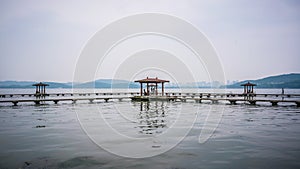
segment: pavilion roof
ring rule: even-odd
[[[157,78],[151,78],[147,77],[147,78],[139,80],[134,81],[134,82],[145,83],[159,83],[170,82],[167,80],[163,80],[156,77]]]
[[[49,84],[46,84],[41,82],[39,83],[34,84],[31,86],[49,86]]]
[[[256,84],[248,82],[244,84],[241,84],[241,86],[256,86]]]

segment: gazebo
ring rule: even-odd
[[[257,85],[249,82],[248,82],[244,84],[242,84],[240,85],[244,87],[244,94],[254,93],[254,86],[255,86]]]
[[[146,77],[148,78],[134,81],[135,82],[139,82],[140,84],[140,94],[142,97],[143,93],[143,84],[146,83],[146,91],[145,95],[149,95],[149,87],[152,86],[155,88],[155,94],[158,95],[158,89],[157,91],[158,85],[160,82],[162,85],[162,95],[164,95],[164,83],[168,82],[170,81],[166,80],[158,79],[157,77],[155,78],[150,78]]]
[[[41,82],[39,83],[38,83],[31,85],[36,87],[36,94],[38,95],[42,95],[46,94],[46,86],[50,86],[49,85]]]

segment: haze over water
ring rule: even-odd
[[[102,101],[96,103],[78,102],[74,105],[66,102],[60,102],[56,105],[52,103],[36,106],[32,103],[18,106],[5,105],[0,107],[0,168],[168,168],[291,168],[298,168],[300,156],[300,110],[296,106],[283,104],[274,107],[268,104],[254,106],[245,104],[231,105],[223,103],[218,104],[186,102],[132,102],[128,100],[120,101],[110,101],[106,103]],[[78,121],[76,112],[84,117],[83,122],[90,125],[91,129],[104,133],[100,136],[108,145],[113,147],[119,145],[134,148],[138,147],[132,142],[125,142],[121,139],[112,139],[112,133],[102,131],[106,124],[98,123],[102,113],[104,118],[119,132],[132,137],[147,138],[157,136],[171,128],[176,118],[179,108],[189,110],[182,112],[182,118],[188,119],[197,113],[197,118],[192,128],[183,141],[169,151],[153,157],[138,159],[121,157],[107,152],[93,142],[82,129]],[[205,143],[199,144],[198,138],[210,108],[225,107],[223,115],[218,127],[210,138]],[[172,137],[171,141],[147,143],[141,146],[150,147],[154,151],[170,144],[178,138]],[[115,107],[121,108],[133,121],[124,121]],[[256,93],[280,93],[280,89],[259,89]],[[49,92],[68,92],[64,89],[50,89]],[[299,89],[291,90],[286,89],[286,93],[299,93]],[[26,89],[21,89],[16,93],[31,93]],[[11,93],[10,89],[2,89],[0,93]],[[242,89],[231,89],[236,93]],[[196,106],[198,111],[193,112]],[[101,92],[106,90],[97,90]]]

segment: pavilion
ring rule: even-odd
[[[242,84],[240,85],[244,87],[244,94],[249,94],[254,93],[254,86],[256,86],[258,85],[248,82],[244,84]]]
[[[50,86],[49,85],[41,82],[39,83],[38,83],[31,85],[36,87],[36,95],[45,95],[46,93],[46,86]]]
[[[146,83],[146,93],[147,91],[146,95],[149,95],[149,87],[152,86],[155,88],[155,95],[158,95],[158,84],[161,83],[162,85],[162,97],[164,94],[164,83],[169,82],[168,80],[163,80],[156,77],[157,78],[150,78],[146,77],[148,78],[134,81],[135,82],[139,82],[140,84],[140,94],[142,97],[143,93],[143,84]]]

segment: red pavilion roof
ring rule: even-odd
[[[134,82],[145,83],[159,83],[170,82],[167,80],[163,80],[156,77],[157,78],[148,78],[147,76],[147,78],[139,80],[134,81]]]

